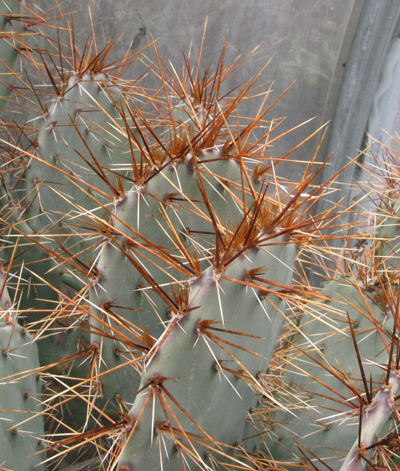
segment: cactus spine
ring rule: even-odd
[[[321,292],[327,298],[323,303],[317,301],[313,307],[299,307],[300,323],[290,343],[291,347],[282,355],[284,366],[280,375],[281,383],[275,399],[286,407],[286,411],[277,411],[269,416],[270,433],[265,435],[266,445],[274,459],[287,468],[308,467],[311,462],[340,471],[367,469],[376,465],[394,466],[393,459],[388,456],[396,440],[395,428],[398,421],[397,404],[399,397],[399,363],[397,335],[399,310],[397,245],[398,219],[396,212],[397,190],[391,183],[396,179],[397,171],[393,163],[399,157],[387,150],[386,160],[376,158],[373,173],[377,180],[369,191],[378,206],[375,212],[360,213],[365,218],[367,231],[348,240],[350,250],[345,250],[345,263],[337,266],[336,278],[328,282]]]
[[[201,467],[220,461],[231,467],[241,460],[233,456],[236,442],[242,439],[245,420],[260,385],[257,374],[267,369],[290,297],[294,263],[301,249],[307,249],[319,218],[309,219],[305,209],[320,193],[317,187],[310,196],[302,196],[314,177],[308,168],[302,182],[276,201],[267,194],[267,178],[272,167],[263,154],[263,145],[249,143],[253,130],[268,124],[263,110],[252,123],[236,130],[229,123],[236,108],[253,90],[255,78],[241,87],[235,97],[223,100],[217,95],[224,77],[229,75],[232,65],[223,68],[223,55],[216,72],[199,79],[187,65],[185,81],[171,80],[171,71],[159,69],[169,93],[153,97],[146,95],[158,115],[136,105],[146,92],[138,87],[128,93],[118,80],[118,67],[107,68],[107,55],[113,49],[111,44],[96,57],[81,56],[70,73],[64,68],[57,81],[50,63],[42,68],[54,84],[55,98],[48,109],[40,109],[41,124],[29,150],[21,152],[21,165],[25,165],[22,181],[4,186],[4,234],[10,242],[19,241],[6,265],[12,275],[22,274],[18,282],[21,314],[28,315],[27,324],[36,337],[42,364],[48,365],[52,380],[62,389],[56,396],[73,410],[86,408],[86,415],[77,426],[74,439],[55,440],[48,453],[74,443],[91,433],[108,440],[113,429],[120,439],[106,456],[112,466],[122,468],[162,462],[165,470],[192,462]],[[139,445],[142,450],[139,457],[132,457],[132,450]],[[230,416],[231,425],[220,426]],[[98,421],[98,432],[89,429]],[[47,405],[44,413],[56,413]],[[36,289],[28,290],[25,279]],[[76,368],[85,359],[85,369]],[[68,293],[66,284],[76,289]],[[72,427],[67,416],[63,423]]]
[[[187,58],[183,77],[178,79],[153,50],[161,92],[121,80],[120,73],[135,57],[127,56],[117,64],[112,56],[113,42],[100,52],[93,42],[80,54],[73,43],[70,52],[63,50],[60,39],[59,64],[41,48],[41,61],[31,62],[37,51],[30,49],[31,66],[53,86],[44,96],[31,80],[25,92],[31,103],[37,98],[35,125],[6,123],[10,142],[2,149],[6,172],[2,181],[2,236],[5,242],[2,307],[6,321],[11,302],[7,295],[13,289],[12,322],[0,332],[31,358],[11,370],[2,367],[1,377],[16,375],[29,384],[28,400],[42,393],[27,370],[38,371],[37,348],[44,387],[42,407],[30,422],[35,438],[43,436],[43,416],[53,418],[47,425],[47,460],[57,469],[75,469],[90,463],[101,469],[128,471],[139,469],[255,469],[309,467],[309,461],[344,470],[368,466],[374,448],[383,449],[377,437],[390,421],[398,395],[398,357],[396,348],[396,264],[393,249],[396,196],[386,194],[391,213],[380,212],[380,229],[361,244],[362,261],[356,260],[318,292],[301,284],[303,268],[294,276],[299,259],[318,251],[312,241],[337,228],[332,213],[310,216],[310,208],[329,191],[330,182],[314,187],[313,159],[299,184],[284,184],[275,174],[275,166],[287,157],[271,158],[267,152],[278,124],[268,118],[264,98],[256,118],[250,123],[236,122],[238,105],[255,93],[257,76],[238,88],[235,95],[220,92],[236,64],[224,65],[224,52],[216,69],[200,79],[199,70],[193,72]],[[273,355],[272,365],[283,362],[280,392],[271,397],[268,368]],[[286,319],[292,320],[301,319],[283,350],[275,347]],[[22,463],[16,470],[46,460],[44,455]],[[23,444],[24,457],[33,452],[34,439]],[[3,406],[8,410],[33,410],[15,403]],[[267,130],[263,138],[254,140],[254,131]],[[16,318],[29,332],[21,333]],[[281,409],[267,414],[266,408]],[[17,455],[12,446],[10,460]]]
[[[29,471],[35,467],[40,471],[45,469],[41,462],[41,455],[36,454],[40,450],[39,446],[44,437],[43,417],[41,413],[42,409],[40,402],[41,385],[36,376],[32,376],[31,372],[39,371],[39,363],[37,346],[33,343],[33,339],[25,329],[16,323],[14,304],[7,291],[5,273],[1,272],[0,277],[1,292],[0,301],[1,316],[0,321],[0,345],[1,351],[0,364],[1,384],[0,407],[0,432],[1,468],[6,469],[17,469],[23,471]]]
[[[6,101],[11,92],[11,87],[14,81],[15,69],[17,65],[19,54],[19,38],[23,33],[23,25],[20,18],[21,10],[20,4],[12,0],[4,0],[0,5],[0,32],[1,30],[0,47],[2,52],[0,64],[0,110],[6,107]]]

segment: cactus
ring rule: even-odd
[[[390,322],[397,312],[396,258],[393,248],[396,237],[396,189],[382,199],[378,230],[355,245],[357,256],[352,262],[347,252],[340,262],[342,271],[319,292],[305,283],[305,267],[296,268],[313,254],[332,257],[332,250],[314,245],[332,238],[338,216],[330,212],[310,216],[317,200],[329,193],[331,181],[315,186],[320,169],[312,173],[315,156],[297,185],[278,179],[275,170],[288,155],[273,158],[267,153],[280,123],[267,118],[266,102],[270,89],[260,96],[256,83],[259,75],[229,93],[221,92],[237,63],[225,65],[224,50],[216,69],[201,77],[186,58],[181,79],[161,61],[156,48],[141,59],[161,82],[153,91],[139,81],[132,83],[121,80],[120,73],[140,55],[127,55],[118,63],[113,56],[115,43],[111,42],[100,52],[96,44],[88,41],[81,54],[70,33],[71,52],[52,39],[51,48],[58,47],[59,65],[52,54],[30,48],[29,63],[39,80],[50,81],[53,90],[44,92],[30,78],[17,93],[36,105],[37,114],[24,123],[6,124],[10,140],[3,147],[2,229],[4,270],[2,308],[9,309],[8,291],[14,293],[12,326],[0,327],[21,351],[29,350],[30,362],[22,362],[1,374],[5,378],[16,377],[30,384],[23,390],[41,394],[27,370],[38,371],[38,349],[44,387],[42,405],[30,421],[34,437],[43,437],[43,417],[51,417],[46,423],[46,453],[30,459],[47,462],[56,469],[96,468],[123,471],[142,469],[260,469],[320,466],[347,469],[359,468],[378,458],[372,452],[396,441],[376,438],[387,425],[399,392],[396,322]],[[254,121],[242,122],[237,116],[240,104],[256,94],[261,106]],[[284,349],[275,347],[286,321],[294,330],[284,334]],[[282,372],[278,379],[267,371],[271,360]],[[6,410],[33,410],[13,403]],[[268,132],[254,142],[254,130]],[[280,390],[271,396],[271,384],[280,384]],[[37,451],[24,444],[25,455]],[[17,452],[10,446],[10,460]],[[143,41],[145,27],[138,33]]]
[[[275,189],[281,187],[261,140],[251,145],[251,133],[269,124],[262,109],[253,123],[238,128],[230,122],[238,104],[252,94],[258,76],[242,86],[235,97],[221,99],[217,93],[235,65],[223,66],[223,54],[217,71],[202,78],[192,74],[188,60],[184,80],[173,80],[171,70],[158,69],[167,94],[151,96],[137,84],[129,91],[118,78],[118,66],[110,69],[105,61],[113,46],[111,42],[103,52],[81,57],[73,63],[73,70],[56,75],[50,60],[41,66],[54,86],[54,102],[48,109],[39,106],[40,128],[29,136],[28,150],[21,150],[20,165],[24,167],[23,180],[3,187],[3,233],[10,245],[5,266],[15,279],[20,313],[35,336],[42,364],[48,366],[51,381],[57,385],[61,416],[54,402],[47,400],[44,414],[52,414],[70,428],[67,407],[75,417],[84,409],[83,421],[74,425],[79,432],[64,440],[49,432],[53,442],[47,449],[53,459],[66,454],[51,451],[75,446],[76,442],[92,435],[100,450],[105,449],[101,441],[119,433],[119,439],[106,455],[112,466],[126,469],[141,463],[162,461],[164,468],[174,469],[190,460],[204,467],[204,452],[209,450],[207,461],[233,466],[241,460],[233,456],[236,442],[242,438],[245,419],[261,385],[256,375],[267,368],[291,298],[294,263],[300,251],[307,250],[316,229],[326,215],[309,219],[306,209],[330,187],[307,189],[314,179],[310,164],[300,184],[292,186],[283,197]],[[232,425],[218,426],[228,415],[232,417]],[[142,450],[138,458],[131,455],[138,445]],[[145,97],[152,107],[138,107]],[[87,345],[78,346],[82,330]],[[41,96],[33,84],[30,93]],[[267,191],[269,179],[275,190]]]
[[[287,359],[288,363],[282,378],[282,392],[275,399],[287,409],[273,416],[272,440],[267,440],[267,445],[275,460],[280,463],[292,463],[292,466],[307,465],[307,461],[300,450],[309,452],[308,457],[318,456],[320,463],[333,469],[340,467],[340,459],[347,454],[348,446],[357,437],[360,406],[364,410],[367,418],[373,394],[377,387],[382,382],[381,371],[375,364],[386,364],[388,357],[380,331],[376,326],[385,320],[385,312],[371,300],[371,294],[346,278],[339,278],[328,283],[322,292],[329,299],[323,303],[319,303],[308,313],[303,314],[302,322],[299,328],[301,332],[293,341],[298,349],[298,353]],[[363,359],[363,371],[360,372],[352,335],[352,329],[356,336],[359,356]],[[365,394],[364,389],[363,374],[367,381],[368,392],[372,381],[372,390]],[[368,341],[360,342],[364,336],[368,336]],[[386,335],[386,341],[390,343],[390,336]],[[370,359],[366,365],[364,358]]]
[[[0,361],[1,388],[0,403],[0,430],[1,468],[8,469],[26,471],[33,469],[44,470],[44,466],[40,464],[42,455],[36,455],[40,450],[40,444],[44,437],[44,427],[40,401],[41,387],[39,380],[31,372],[40,371],[37,346],[33,343],[33,339],[27,331],[16,323],[14,305],[9,295],[6,285],[6,274],[1,271],[0,276],[1,291],[0,302],[1,313],[0,324],[0,345],[2,354]]]
[[[21,12],[21,5],[13,0],[4,0],[0,6],[0,30],[1,34],[0,43],[0,47],[2,54],[0,64],[0,109],[5,108],[7,98],[11,92],[11,86],[14,80],[15,70],[18,61],[19,53],[19,46],[18,42],[19,38],[23,33],[23,27],[20,16]]]
[[[93,75],[93,71],[89,70],[83,73],[74,75],[63,83],[66,92],[60,91],[53,104],[43,117],[43,123],[38,134],[35,156],[25,171],[26,192],[18,201],[14,194],[8,196],[13,200],[13,215],[15,236],[22,236],[22,248],[16,254],[16,259],[29,245],[29,271],[23,273],[35,289],[25,289],[21,298],[21,309],[35,309],[35,313],[29,314],[31,321],[46,320],[48,314],[59,301],[59,292],[68,281],[69,274],[64,272],[48,254],[59,253],[64,241],[73,236],[74,243],[80,231],[63,214],[63,209],[67,204],[65,200],[78,201],[83,195],[82,190],[68,180],[77,181],[89,190],[95,186],[96,191],[105,193],[105,188],[110,189],[89,166],[82,166],[82,155],[88,146],[96,157],[98,168],[104,167],[110,163],[110,151],[120,166],[128,163],[124,154],[119,152],[120,138],[111,139],[108,120],[112,121],[116,111],[111,96],[113,84],[108,83],[104,74]],[[53,336],[46,339],[47,345],[40,350],[45,357],[42,362],[53,362],[60,358],[59,351],[59,341]],[[31,240],[35,235],[57,230],[61,232],[61,228],[67,236],[56,239],[47,238],[39,245]],[[87,251],[92,256],[91,243],[82,238],[72,249],[74,254]],[[89,197],[84,199],[85,211],[95,210],[94,202]],[[79,272],[69,281],[76,287]],[[81,133],[86,134],[84,142],[81,138]],[[83,124],[87,115],[89,124]],[[113,173],[107,176],[113,179]],[[25,219],[20,220],[22,213]],[[47,304],[41,300],[47,300]]]
[[[398,421],[396,401],[399,397],[399,368],[397,335],[399,307],[397,242],[398,224],[395,210],[398,192],[393,184],[398,173],[393,163],[399,157],[386,148],[386,160],[374,158],[373,172],[378,182],[368,192],[378,203],[376,211],[365,215],[369,230],[349,241],[351,249],[346,251],[345,268],[338,266],[339,276],[328,282],[321,292],[327,299],[322,303],[316,300],[314,306],[299,306],[298,316],[301,321],[289,343],[290,348],[282,353],[278,389],[275,399],[287,409],[268,414],[263,431],[265,446],[275,462],[288,469],[318,465],[343,471],[368,469],[374,465],[395,466],[389,452],[395,445],[397,435],[394,431]]]

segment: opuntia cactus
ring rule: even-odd
[[[34,128],[22,123],[10,127],[9,136],[19,135],[4,146],[5,175],[2,188],[3,260],[8,277],[4,289],[14,289],[13,327],[17,319],[36,339],[23,348],[39,350],[44,391],[34,436],[42,436],[39,421],[47,415],[47,454],[40,458],[68,468],[81,461],[108,470],[266,469],[270,466],[308,466],[291,435],[309,459],[338,468],[347,455],[346,469],[370,458],[368,451],[389,414],[388,391],[375,391],[391,380],[395,396],[398,380],[391,361],[397,324],[386,332],[381,324],[388,321],[383,303],[395,292],[391,278],[382,267],[387,266],[388,256],[377,272],[376,289],[368,282],[362,286],[363,266],[357,259],[351,276],[334,279],[320,293],[302,284],[305,268],[296,269],[309,254],[333,255],[313,242],[323,242],[337,226],[335,213],[312,214],[316,201],[330,191],[330,181],[315,187],[314,156],[299,183],[288,183],[276,176],[276,168],[289,155],[271,157],[267,150],[276,138],[277,123],[268,116],[264,96],[255,120],[243,123],[238,117],[240,104],[255,93],[258,75],[231,93],[221,92],[234,64],[226,66],[223,52],[215,72],[208,71],[202,78],[186,58],[182,79],[167,68],[153,46],[154,63],[148,61],[160,88],[149,91],[139,80],[133,83],[122,81],[119,74],[132,59],[127,56],[119,63],[112,57],[114,42],[101,51],[90,41],[80,54],[72,35],[71,53],[63,49],[61,39],[51,41],[51,48],[59,47],[58,55],[30,48],[30,56],[41,53],[34,72],[40,78],[42,72],[53,87],[45,99],[32,79],[25,91],[31,103],[37,98],[37,116],[28,117]],[[359,431],[349,426],[344,434],[335,416],[329,424],[318,419],[321,407],[358,424],[359,408],[365,417],[375,399],[377,411],[364,421],[364,442],[351,448]],[[266,373],[273,354],[287,363],[281,381],[290,389],[274,397],[269,393]],[[302,316],[296,334],[279,353],[274,349],[286,319],[292,319],[293,310]],[[268,397],[274,407],[283,409],[271,417],[256,403],[261,396]],[[376,364],[388,365],[385,383]],[[265,437],[270,432],[281,438],[279,446]],[[259,448],[260,436],[272,456]],[[263,131],[264,137],[255,139],[254,130]],[[325,454],[327,446],[340,451]],[[372,361],[364,366],[363,355]],[[364,342],[354,341],[365,334]]]
[[[16,322],[16,316],[15,303],[9,295],[6,285],[6,274],[0,271],[0,316],[0,346],[1,350],[0,367],[1,384],[0,405],[0,432],[1,468],[6,469],[29,471],[33,469],[44,470],[45,466],[41,464],[43,454],[38,454],[43,448],[40,443],[44,440],[44,423],[41,402],[41,383],[32,372],[39,372],[40,368],[37,347],[31,335]]]
[[[263,155],[264,145],[250,143],[251,132],[267,123],[264,110],[251,124],[237,130],[229,124],[236,107],[253,89],[256,78],[241,87],[234,98],[222,99],[217,94],[230,67],[222,68],[223,57],[216,72],[201,79],[191,74],[188,63],[186,81],[171,81],[171,72],[160,68],[168,95],[147,98],[158,114],[137,105],[145,91],[126,93],[104,61],[109,50],[89,59],[83,55],[69,74],[64,67],[62,75],[57,79],[47,64],[44,68],[55,89],[54,102],[42,115],[36,141],[20,158],[28,156],[22,189],[4,188],[4,234],[10,241],[21,240],[9,258],[8,269],[15,277],[20,269],[21,314],[28,315],[27,326],[35,331],[42,364],[48,364],[59,383],[66,384],[66,405],[79,398],[88,411],[81,424],[84,438],[91,416],[105,425],[98,432],[99,437],[108,436],[110,430],[127,430],[108,459],[122,470],[138,461],[129,450],[141,444],[140,463],[164,461],[164,468],[174,469],[188,460],[203,466],[207,449],[209,462],[238,463],[232,456],[236,442],[241,439],[246,416],[254,400],[254,391],[261,388],[256,374],[266,370],[289,303],[294,266],[298,253],[309,245],[320,218],[309,218],[305,210],[322,194],[318,187],[305,194],[314,177],[309,167],[301,183],[279,196],[279,180],[268,172],[275,167]],[[86,349],[72,343],[67,351],[63,345],[65,331],[79,332],[78,328],[91,334]],[[72,359],[86,358],[86,373],[68,368]],[[69,370],[69,377],[62,381],[57,365]],[[119,409],[123,421],[115,422],[110,410]],[[59,326],[55,322],[73,317],[75,321]],[[67,438],[49,449],[73,443]],[[274,187],[272,199],[267,186],[269,177]],[[230,415],[231,425],[217,426]],[[167,466],[160,444],[170,456]],[[66,292],[65,281],[78,291]],[[25,274],[35,289],[27,290]],[[105,409],[98,397],[106,398]],[[80,394],[78,388],[90,388]]]
[[[19,37],[23,32],[23,24],[21,21],[21,5],[17,2],[13,0],[4,0],[0,5],[0,31],[1,35],[0,42],[1,55],[0,68],[0,111],[6,106],[6,99],[11,93],[11,87],[14,80],[14,75],[17,74],[16,70],[19,54]]]
[[[327,297],[325,302],[299,306],[300,323],[288,344],[289,348],[282,352],[283,367],[279,375],[281,383],[275,399],[285,409],[271,413],[262,431],[267,449],[275,461],[287,469],[308,468],[311,463],[343,471],[368,469],[383,460],[392,461],[385,454],[395,445],[397,434],[387,439],[387,434],[396,428],[398,422],[397,403],[399,396],[399,354],[397,336],[399,313],[398,267],[397,244],[399,225],[395,209],[399,191],[392,184],[397,174],[396,166],[390,165],[399,157],[389,153],[390,161],[375,159],[374,174],[379,182],[367,192],[379,205],[375,212],[361,213],[367,222],[366,232],[353,236],[345,253],[345,268],[337,266],[339,276],[326,284],[321,293]]]

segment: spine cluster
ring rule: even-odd
[[[0,406],[15,424],[3,430],[7,438],[5,469],[94,469],[110,471],[204,469],[366,469],[370,466],[392,466],[395,462],[387,450],[395,448],[399,383],[398,325],[397,200],[395,166],[386,162],[377,187],[368,194],[377,200],[375,214],[349,228],[341,257],[328,246],[343,228],[338,207],[316,215],[317,200],[330,196],[332,181],[316,185],[321,169],[314,155],[299,182],[285,182],[275,172],[293,153],[295,164],[307,139],[283,157],[272,155],[273,143],[286,135],[279,135],[280,120],[272,120],[271,87],[261,92],[257,82],[261,74],[228,92],[226,83],[240,63],[226,64],[224,50],[216,67],[202,76],[186,56],[181,76],[165,64],[153,43],[119,60],[115,57],[116,41],[100,50],[93,40],[80,52],[71,29],[56,39],[43,35],[43,27],[54,21],[25,8],[23,16],[3,15],[1,47],[10,71],[21,61],[27,74],[17,71],[13,87],[6,81],[0,87],[3,102],[29,113],[19,122],[2,112],[1,234],[3,270],[1,274],[1,333],[3,357],[0,367]],[[121,78],[128,65],[134,69],[139,60],[148,66],[148,72],[132,83]],[[327,280],[322,290],[311,287],[306,273],[322,266]],[[258,99],[258,111],[252,120],[240,117],[241,102]],[[13,391],[11,402],[1,402],[5,391]],[[10,1],[8,6],[21,13],[21,3]],[[355,225],[363,226],[363,236],[354,237]],[[143,46],[146,32],[143,26],[137,36]],[[19,17],[19,27],[9,29]]]

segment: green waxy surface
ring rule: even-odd
[[[133,469],[157,468],[163,459],[163,470],[183,469],[181,452],[177,451],[179,447],[192,466],[190,453],[198,454],[195,459],[207,461],[210,457],[204,453],[209,451],[207,440],[200,446],[188,443],[184,433],[194,433],[204,437],[203,429],[216,441],[232,446],[242,439],[245,420],[255,393],[250,386],[227,370],[218,371],[215,366],[217,361],[231,370],[253,377],[253,381],[257,384],[257,373],[266,371],[276,339],[282,327],[286,303],[273,293],[260,305],[259,293],[252,293],[248,287],[223,278],[224,276],[243,281],[245,270],[268,265],[274,256],[282,260],[274,281],[290,284],[291,272],[284,265],[293,263],[297,251],[295,247],[285,245],[270,248],[270,253],[259,249],[253,249],[226,270],[218,282],[218,289],[211,267],[204,272],[201,279],[193,283],[190,288],[193,310],[176,323],[159,341],[161,345],[153,358],[150,350],[139,390],[143,390],[136,398],[130,413],[134,418],[140,420],[119,461],[121,469],[129,464]],[[199,330],[199,322],[208,320],[217,322],[211,326],[262,338],[209,330],[219,337],[243,348],[242,350],[229,344],[214,342]],[[160,390],[157,385],[149,385],[151,378],[164,377],[163,385],[169,394]],[[174,439],[166,424],[170,420],[176,435]],[[212,455],[221,458],[214,446],[209,444]],[[161,401],[168,402],[174,413],[164,403],[164,411]],[[230,448],[223,447],[224,453],[231,454]],[[222,461],[229,461],[229,457],[222,457]],[[165,444],[165,448],[159,449],[160,443]],[[166,428],[162,432],[162,423]],[[191,452],[183,451],[187,447]],[[147,406],[142,410],[147,399]]]
[[[26,318],[26,322],[38,322],[51,314],[59,305],[64,287],[64,282],[75,282],[80,290],[82,282],[70,273],[72,267],[67,263],[58,267],[54,252],[69,257],[57,244],[62,244],[74,254],[89,248],[95,242],[89,237],[80,236],[81,229],[76,225],[85,224],[82,219],[71,219],[80,212],[79,207],[83,207],[87,210],[93,210],[97,205],[85,192],[94,195],[94,187],[101,192],[110,194],[111,190],[81,157],[79,152],[95,166],[94,159],[98,162],[97,168],[129,163],[130,157],[123,132],[114,130],[123,122],[110,96],[118,102],[120,89],[112,83],[105,74],[92,75],[88,73],[81,78],[76,74],[71,76],[62,93],[52,103],[42,121],[38,137],[38,145],[35,152],[37,159],[32,158],[26,172],[26,183],[25,196],[20,211],[16,203],[14,215],[15,230],[8,234],[8,240],[13,243],[18,242],[19,246],[14,258],[15,274],[22,277],[18,283],[21,318]],[[50,322],[47,334],[40,337],[41,364],[48,364],[78,352],[79,342],[83,338],[88,346],[89,335],[76,331],[74,343],[65,326],[72,324],[70,319]],[[95,257],[92,249],[81,256],[85,263],[90,256]],[[108,177],[116,183],[116,176],[108,171]],[[7,258],[11,258],[12,244],[7,252]],[[69,365],[62,365],[58,371],[64,371]],[[56,233],[64,234],[54,239],[51,235]],[[21,199],[20,192],[11,196]],[[102,196],[106,204],[114,198],[108,199]],[[90,148],[93,158],[85,144]]]
[[[2,286],[5,280],[4,274],[0,272],[0,283],[3,290],[0,302],[1,311],[0,328],[0,383],[1,387],[0,402],[0,465],[4,469],[15,471],[31,471],[34,467],[40,471],[46,469],[39,463],[44,459],[44,455],[29,456],[41,450],[40,442],[44,437],[44,432],[41,399],[41,385],[35,373],[39,366],[38,349],[31,336],[13,320],[15,316],[12,303],[7,288]]]
[[[288,227],[281,221],[270,227],[261,213],[268,207],[268,196],[275,191],[278,182],[257,181],[251,176],[259,155],[254,147],[254,160],[244,132],[230,147],[222,145],[240,130],[225,128],[216,142],[202,147],[197,135],[204,125],[204,106],[195,104],[196,111],[181,103],[172,113],[178,121],[178,141],[187,130],[191,140],[182,154],[173,143],[159,143],[171,135],[164,98],[144,106],[140,90],[132,107],[144,134],[142,139],[130,119],[133,157],[119,108],[126,110],[124,83],[104,73],[90,73],[89,58],[83,54],[79,73],[61,72],[49,94],[55,98],[42,107],[43,115],[34,123],[40,126],[36,142],[30,147],[29,164],[18,188],[8,190],[7,210],[13,208],[7,223],[14,225],[8,240],[18,241],[11,276],[21,273],[18,296],[20,319],[36,331],[41,322],[47,328],[35,338],[42,364],[49,365],[50,384],[66,402],[51,412],[61,423],[59,438],[105,426],[101,450],[110,445],[108,431],[119,424],[108,423],[134,417],[138,423],[114,469],[159,469],[172,470],[185,469],[185,459],[195,467],[206,460],[235,463],[233,447],[245,437],[246,419],[263,388],[257,375],[266,372],[289,305],[284,299],[291,290],[294,263],[299,252],[292,237],[291,219],[287,236],[278,233]],[[182,314],[171,307],[184,290],[190,291],[188,311]],[[226,340],[223,347],[199,330],[200,321],[211,322],[209,331]],[[232,239],[236,245],[229,262],[219,267],[217,261]],[[271,203],[271,221],[294,196],[295,192],[280,202]],[[252,285],[245,271],[257,269],[264,280]],[[87,355],[72,362],[55,361],[87,349]],[[154,117],[154,134],[146,126],[144,115]],[[225,108],[224,100],[211,106]],[[211,444],[209,437],[226,445]],[[139,161],[147,163],[138,173]],[[269,237],[267,245],[256,240]],[[268,287],[273,293],[259,295]],[[260,164],[269,164],[261,155]],[[147,178],[137,176],[143,170]],[[126,436],[131,434],[128,422]],[[268,280],[281,285],[269,285]],[[70,387],[80,382],[76,390]]]
[[[41,414],[40,395],[41,385],[34,374],[16,382],[1,381],[0,412],[0,441],[1,465],[6,469],[17,471],[29,471],[33,469],[44,470],[44,465],[33,468],[46,458],[44,454],[32,457],[30,455],[41,450],[39,440],[44,439],[43,418]],[[0,346],[3,352],[0,358],[0,374],[2,378],[25,372],[29,373],[40,366],[39,364],[36,345],[30,343],[31,339],[29,334],[22,334],[19,325],[0,326]]]
[[[172,163],[152,178],[140,193],[135,186],[127,193],[125,198],[115,208],[115,241],[104,241],[96,266],[100,274],[99,280],[90,288],[93,332],[91,342],[100,346],[103,361],[102,370],[111,372],[102,376],[102,390],[108,400],[114,401],[117,395],[127,403],[131,403],[132,389],[140,384],[140,377],[137,373],[137,365],[131,363],[127,368],[123,368],[124,363],[142,354],[127,346],[118,332],[120,328],[104,310],[104,306],[110,302],[117,306],[112,312],[127,320],[136,332],[147,332],[156,340],[163,332],[168,321],[168,307],[163,299],[156,295],[137,268],[144,267],[152,278],[161,286],[188,279],[165,258],[165,253],[157,252],[157,247],[161,247],[166,253],[181,258],[178,243],[173,237],[166,221],[174,228],[181,241],[189,250],[196,250],[205,270],[210,264],[216,236],[199,187],[201,183],[198,172],[189,166],[187,160],[178,164]],[[226,191],[220,183],[222,177],[240,183],[240,165],[233,160],[221,160],[218,151],[204,152],[198,163],[203,184],[216,219],[228,224],[240,220],[239,205],[233,202],[235,196],[240,202],[240,193],[237,189]],[[286,272],[293,263],[290,246],[283,245],[270,250],[279,254],[269,258],[267,265],[278,264]],[[143,245],[130,252],[130,259],[121,251],[127,238]],[[137,342],[137,338],[126,328],[122,333]],[[289,286],[292,274],[288,274],[281,282]],[[179,205],[167,199],[170,194],[175,194]],[[103,332],[113,335],[114,339],[108,339]],[[184,232],[188,228],[201,234]],[[252,199],[248,195],[246,203],[250,206]],[[110,324],[111,328],[107,329],[105,322]],[[144,246],[152,249],[151,254]],[[211,158],[216,161],[207,163]],[[140,286],[146,290],[140,292]],[[258,184],[254,182],[255,189]]]
[[[14,34],[16,38],[21,31],[21,24],[19,20],[15,18],[13,20],[13,15],[17,16],[21,11],[21,6],[16,0],[5,0],[0,3],[0,31],[2,36],[7,36],[0,39],[0,49],[1,53],[0,70],[0,111],[7,107],[7,99],[10,94],[12,89],[11,86],[14,80],[14,77],[17,72],[15,70],[18,63],[19,53],[18,48],[19,44],[13,37]]]
[[[102,171],[116,186],[116,176],[111,172],[104,171],[102,167],[109,167],[119,172],[118,165],[130,162],[130,156],[127,150],[127,143],[122,131],[114,128],[123,124],[111,97],[118,101],[120,91],[104,74],[99,74],[94,77],[89,73],[81,77],[75,74],[71,76],[63,91],[54,100],[42,120],[37,141],[37,147],[26,171],[26,184],[25,195],[20,192],[12,195],[17,200],[22,198],[21,211],[15,213],[18,232],[10,240],[14,241],[19,233],[22,237],[23,248],[17,252],[16,262],[26,265],[32,273],[24,272],[25,278],[31,278],[39,287],[39,291],[25,289],[21,298],[21,308],[39,306],[35,299],[46,299],[53,304],[58,298],[56,290],[61,289],[63,281],[71,268],[68,263],[57,268],[52,252],[56,252],[65,257],[70,257],[57,244],[63,244],[67,250],[74,254],[89,249],[96,241],[89,237],[79,235],[91,229],[79,228],[89,220],[83,216],[79,217],[81,212],[94,210],[99,205],[92,199],[94,195],[99,198],[96,189],[101,194],[100,198],[105,204],[113,201],[111,190],[99,175]],[[81,256],[86,263],[89,256],[95,257],[92,249]],[[41,243],[43,247],[34,247],[32,237]],[[42,318],[44,313],[37,313],[33,320]],[[56,233],[60,234],[55,241],[51,236]],[[104,212],[101,208],[97,211],[103,216]],[[46,231],[50,237],[42,237]],[[21,220],[22,214],[27,222]],[[30,240],[22,236],[31,236]],[[108,199],[105,194],[111,195]]]
[[[273,428],[267,428],[264,438],[271,455],[288,469],[294,469],[305,457],[297,450],[300,445],[308,457],[307,450],[316,455],[333,469],[338,468],[358,435],[358,413],[350,406],[359,403],[351,399],[354,395],[338,378],[350,378],[351,382],[362,389],[362,379],[355,349],[347,319],[347,312],[352,322],[367,381],[372,380],[373,388],[381,386],[384,380],[384,371],[377,364],[386,364],[388,356],[382,336],[374,322],[381,323],[386,320],[386,316],[379,305],[374,302],[374,291],[368,291],[351,284],[351,279],[342,278],[328,283],[322,292],[331,299],[311,309],[306,309],[299,326],[302,335],[292,339],[300,349],[285,368],[282,383],[283,391],[274,398],[293,413],[283,410],[271,415]],[[313,358],[329,370],[324,369],[311,359]],[[386,335],[386,342],[390,345],[390,337]],[[347,405],[340,404],[348,398]],[[307,356],[303,351],[307,351],[312,358]]]

